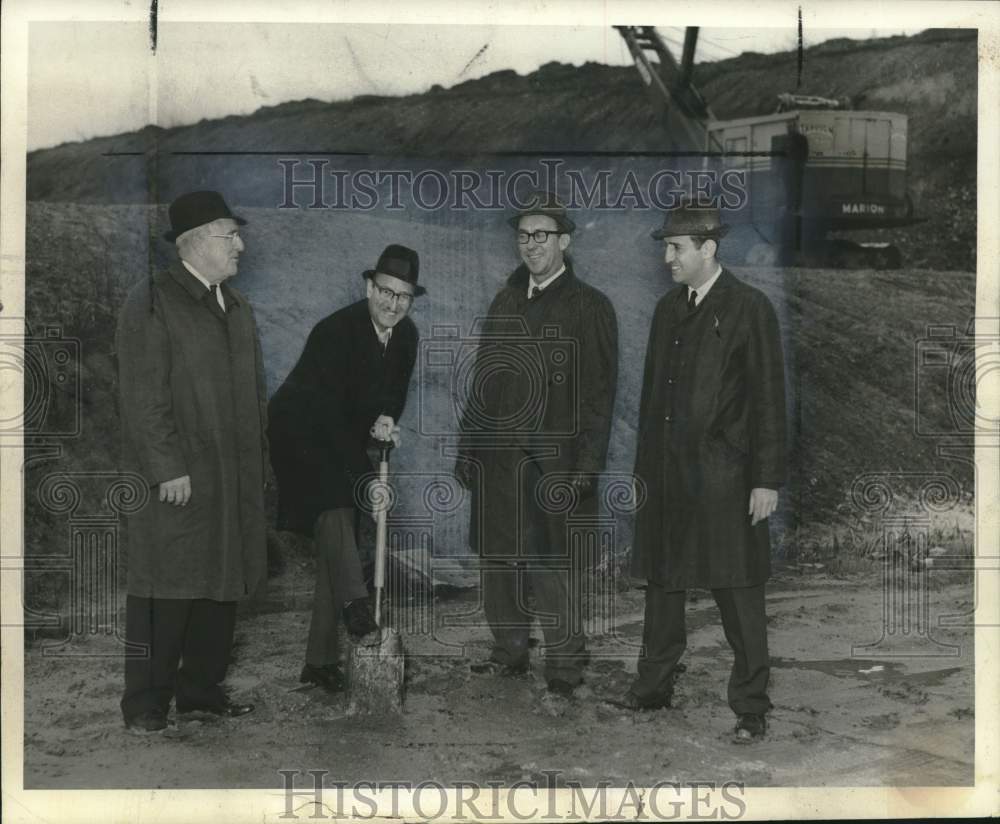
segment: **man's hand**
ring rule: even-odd
[[[384,415],[380,415],[376,420],[370,430],[370,434],[377,440],[384,441],[392,440],[395,446],[399,445],[400,439],[399,434],[400,430],[391,416]]]
[[[752,516],[752,525],[756,525],[760,521],[768,518],[776,510],[778,499],[778,494],[777,490],[762,488],[753,488],[750,495],[748,514]]]
[[[188,502],[191,496],[191,481],[189,475],[185,475],[178,478],[163,482],[159,484],[159,502],[167,502],[176,506],[185,506]]]

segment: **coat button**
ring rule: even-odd
[[[681,344],[681,340],[682,339],[678,338],[674,340],[674,345],[680,346],[679,345]]]
[[[672,416],[669,415],[665,416],[665,421],[669,423],[670,421],[671,423],[671,417]]]
[[[674,384],[674,380],[672,378],[668,378],[668,382],[667,380],[668,385],[672,385]]]

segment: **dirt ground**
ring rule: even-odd
[[[544,771],[559,770],[563,779],[594,787],[598,783],[650,785],[657,781],[739,781],[751,786],[969,785],[974,779],[974,658],[972,629],[936,626],[941,616],[965,614],[974,607],[971,579],[913,578],[926,583],[928,608],[909,617],[930,619],[931,632],[889,633],[883,646],[864,656],[852,656],[852,646],[875,643],[883,634],[884,593],[878,575],[844,579],[790,568],[779,570],[768,589],[773,708],[766,742],[740,746],[730,740],[733,718],[724,700],[730,657],[710,594],[693,591],[688,607],[689,645],[673,708],[634,714],[602,703],[601,697],[623,693],[634,672],[641,629],[642,591],[634,589],[615,594],[614,621],[598,618],[591,628],[592,660],[573,701],[547,695],[536,649],[530,676],[506,678],[471,675],[467,661],[487,656],[490,646],[475,588],[453,588],[436,599],[431,611],[400,607],[395,614],[408,654],[405,712],[400,719],[347,717],[346,698],[298,688],[312,587],[309,565],[293,564],[271,582],[261,610],[241,617],[229,682],[234,699],[256,702],[256,712],[239,720],[182,723],[165,734],[137,737],[125,731],[118,709],[123,666],[114,638],[91,635],[65,649],[72,657],[45,655],[45,640],[30,645],[25,652],[25,788],[281,788],[280,770],[328,769],[328,781],[493,781],[546,780]],[[891,620],[906,617],[890,606]]]

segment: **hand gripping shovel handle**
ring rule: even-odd
[[[385,585],[385,570],[387,557],[387,500],[381,500],[376,517],[376,547],[374,581],[375,593],[375,622],[381,629],[381,607],[383,590]],[[382,490],[387,490],[389,462],[389,453],[393,445],[391,441],[379,442],[379,468],[378,472],[379,480]]]

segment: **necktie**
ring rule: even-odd
[[[225,318],[225,309],[219,304],[219,291],[217,283],[209,286],[210,296],[210,310],[221,318]]]
[[[225,309],[220,299],[218,284],[211,284],[210,289],[212,300],[215,305],[220,311],[224,313]]]
[[[697,291],[693,290],[689,292],[687,307],[689,312],[693,312],[695,310],[696,306]]]
[[[538,297],[542,294],[543,290],[537,286],[533,286],[531,291],[530,298],[532,301]]]

